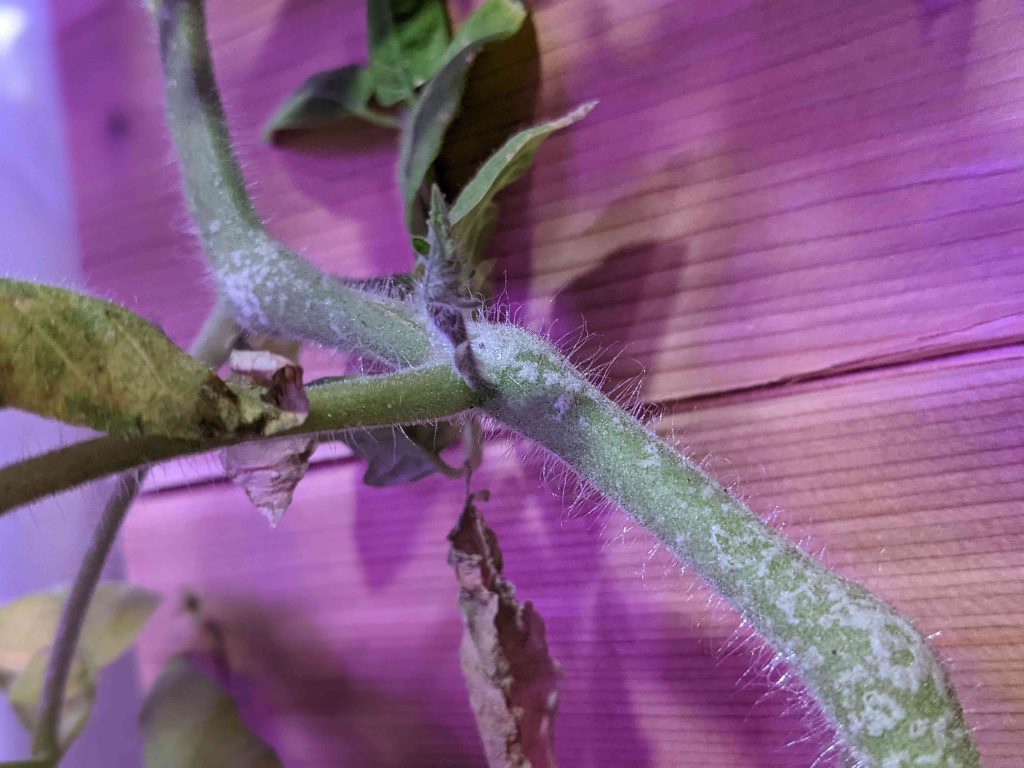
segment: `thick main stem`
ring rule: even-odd
[[[693,564],[798,671],[860,765],[881,768],[923,766],[974,768],[980,764],[946,673],[920,634],[901,616],[860,587],[828,571],[767,526],[747,508],[609,401],[547,343],[519,329],[476,323],[469,328],[472,344],[490,384],[481,409],[547,448],[656,535],[683,560]],[[181,160],[188,198],[204,238],[217,280],[246,323],[256,316],[260,326],[306,329],[309,338],[344,337],[337,345],[360,350],[399,364],[411,354],[432,358],[445,348],[430,334],[428,322],[412,310],[350,302],[344,289],[331,301],[335,288],[309,277],[313,268],[290,254],[276,254],[259,247],[262,228],[251,210],[229,147],[208,54],[200,0],[166,0],[160,7],[162,53],[168,80],[168,114]],[[243,252],[235,254],[234,243],[245,241],[247,227],[256,232],[250,270]],[[224,201],[233,201],[236,211],[231,235],[220,236]],[[293,294],[308,288],[319,299],[311,306]],[[226,170],[231,182],[226,192],[212,168]],[[284,309],[287,300],[293,309],[309,309],[300,320]],[[265,268],[274,272],[274,281],[262,280]],[[273,295],[282,286],[284,299]],[[367,322],[375,333],[362,332]]]
[[[605,397],[546,342],[520,329],[478,325],[473,328],[476,351],[498,393],[482,409],[550,450],[605,496],[617,503],[722,594],[798,673],[838,730],[859,765],[883,768],[926,766],[965,768],[981,765],[948,675],[920,633],[902,616],[866,590],[826,569],[759,519],[752,511]]]

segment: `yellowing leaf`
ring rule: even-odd
[[[16,675],[26,668],[34,656],[52,643],[63,603],[63,596],[52,591],[30,595],[0,606],[0,683],[9,684]]]
[[[179,349],[155,326],[117,305],[58,288],[7,279],[0,280],[0,402],[40,415],[118,435],[154,435],[185,439],[201,439],[240,433],[271,434],[292,425],[279,425],[277,409],[261,401],[259,394],[229,387],[208,369]]]
[[[95,672],[112,663],[133,645],[139,634],[160,603],[160,595],[124,582],[105,582],[98,585],[86,615],[78,648],[78,653],[91,670]]]
[[[58,745],[62,753],[72,743],[86,723],[95,699],[94,675],[129,648],[158,604],[158,596],[125,583],[105,582],[98,586],[86,615],[68,680],[58,733]],[[0,686],[5,688],[10,701],[23,724],[31,731],[35,730],[40,698],[52,644],[66,597],[66,590],[32,594],[0,607]]]
[[[449,536],[452,545],[449,556],[460,587],[458,603],[463,620],[464,630],[460,651],[460,660],[471,703],[490,768],[556,768],[553,744],[553,731],[558,699],[559,664],[548,654],[544,621],[529,602],[521,604],[517,601],[514,586],[502,575],[503,561],[496,535],[485,523],[471,496],[467,501],[457,526]]]
[[[281,764],[273,750],[251,733],[241,719],[236,705],[221,686],[185,658],[178,656],[169,661],[147,697],[140,715],[146,768],[281,768]]]
[[[58,747],[63,754],[84,728],[95,702],[95,684],[88,668],[77,655],[70,669],[60,720],[58,735]],[[36,730],[39,703],[42,692],[50,650],[48,646],[35,654],[27,666],[14,678],[7,691],[10,702],[23,725],[30,733]]]
[[[79,654],[86,665],[94,672],[109,664],[129,648],[159,603],[159,597],[155,594],[123,582],[104,582],[97,587],[87,613],[79,643]],[[0,682],[9,682],[26,668],[33,658],[52,643],[66,596],[66,590],[35,593],[0,606]]]

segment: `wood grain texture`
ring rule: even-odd
[[[254,717],[292,766],[475,766],[481,761],[458,670],[459,625],[454,610],[456,586],[445,560],[445,536],[462,506],[458,484],[430,479],[408,489],[374,490],[359,486],[359,465],[344,463],[313,469],[279,529],[271,531],[238,490],[218,484],[148,496],[135,510],[124,539],[132,578],[171,597],[141,646],[144,680],[152,680],[163,657],[189,644],[191,633],[173,607],[187,588],[207,596],[209,611],[225,625],[230,655],[242,673]],[[713,452],[712,473],[737,487],[760,513],[775,516],[788,534],[910,615],[948,660],[988,768],[1019,767],[1024,728],[1024,518],[1021,513],[1024,418],[1020,412],[1022,347],[862,374],[670,413],[661,425],[682,435],[695,459]],[[494,494],[483,510],[503,542],[508,575],[546,619],[550,647],[566,669],[555,745],[565,766],[809,766],[828,740],[790,694],[769,691],[763,649],[737,628],[737,617],[615,510],[594,511],[588,501],[566,514],[558,483],[538,487],[539,466],[493,445],[478,483]]]
[[[638,396],[665,409],[663,427],[745,495],[762,515],[778,507],[788,533],[907,612],[950,660],[988,768],[1020,768],[1024,745],[1024,428],[1022,420],[1024,104],[1024,17],[1016,0],[795,1],[535,0],[542,75],[538,117],[596,98],[602,103],[585,122],[545,143],[533,173],[506,193],[494,247],[507,295],[531,325],[552,324],[556,336],[585,324],[595,334],[578,353],[613,363],[609,388],[646,369]],[[148,496],[130,519],[125,539],[132,577],[171,598],[142,645],[143,677],[150,682],[165,654],[190,642],[192,632],[173,606],[185,587],[197,590],[224,625],[250,717],[293,766],[477,766],[481,758],[457,668],[458,624],[444,538],[460,507],[458,485],[430,479],[405,490],[375,491],[359,486],[359,467],[343,462],[313,470],[279,531],[270,532],[236,489],[215,483]],[[797,699],[768,690],[757,645],[732,641],[737,619],[726,607],[709,614],[705,592],[613,510],[575,519],[537,481],[539,469],[493,446],[482,481],[496,493],[485,512],[503,540],[510,578],[540,607],[567,675],[556,741],[564,766],[810,766],[829,738],[788,711]],[[194,333],[211,298],[190,237],[162,119],[154,36],[141,9],[118,0],[76,0],[54,4],[85,270],[94,289],[154,318],[182,343]],[[259,208],[276,234],[328,270],[361,277],[404,268],[408,262],[393,174],[394,142],[367,129],[307,139],[282,152],[257,145],[258,130],[277,102],[311,72],[364,58],[362,2],[209,0],[214,54],[231,124]],[[328,353],[310,356],[313,376],[339,364]]]
[[[618,377],[646,368],[645,395],[652,400],[674,399],[1004,343],[1022,339],[1019,206],[1024,172],[1020,104],[1024,96],[1024,21],[1015,0],[867,2],[586,3],[566,0],[536,4],[543,81],[537,112],[547,116],[594,97],[602,104],[584,123],[548,141],[529,180],[509,191],[495,248],[511,299],[525,303],[532,322],[556,320],[563,331],[581,324],[627,349]],[[211,2],[211,37],[230,122],[260,209],[281,238],[333,271],[363,276],[407,266],[393,175],[394,143],[388,135],[367,128],[311,141],[288,153],[257,145],[258,130],[277,102],[310,72],[364,58],[364,21],[356,3]],[[80,210],[85,266],[96,289],[141,309],[182,340],[194,332],[209,294],[195,263],[162,121],[153,36],[141,7],[92,1],[88,13],[58,8],[75,175],[82,192]]]

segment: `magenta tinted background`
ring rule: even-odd
[[[543,75],[537,114],[553,116],[594,97],[602,103],[584,123],[546,142],[532,174],[505,195],[495,246],[502,283],[528,325],[594,331],[582,353],[624,349],[611,386],[646,368],[639,395],[667,412],[662,426],[725,482],[736,485],[761,515],[780,507],[789,534],[908,613],[949,658],[988,767],[1013,768],[1024,751],[1024,586],[1021,378],[1021,191],[1024,180],[1024,19],[1015,0],[963,2],[708,2],[547,0],[535,3]],[[236,490],[218,483],[153,495],[140,503],[125,532],[129,574],[169,598],[141,645],[142,681],[151,682],[167,655],[195,641],[174,606],[185,588],[198,591],[225,627],[247,715],[293,765],[470,766],[481,761],[457,666],[458,621],[444,538],[460,507],[459,485],[432,479],[402,490],[375,491],[359,485],[360,467],[343,459],[314,470],[278,531],[269,531]],[[616,510],[573,518],[538,480],[540,471],[497,442],[481,480],[495,495],[485,511],[507,550],[508,574],[548,620],[551,646],[566,674],[556,741],[565,766],[808,766],[828,741],[786,693],[771,694],[757,645],[729,643],[738,619],[677,568]],[[85,273],[90,287],[152,317],[183,343],[194,332],[211,298],[184,213],[162,121],[154,38],[142,11],[129,4],[76,0],[57,8],[57,28]],[[394,144],[367,131],[310,139],[283,151],[258,145],[259,129],[278,101],[309,73],[364,57],[361,2],[209,2],[211,36],[231,126],[258,206],[277,235],[328,270],[364,277],[408,264],[393,178]],[[320,351],[306,358],[314,377],[341,364]]]

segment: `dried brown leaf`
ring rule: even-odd
[[[552,739],[558,700],[559,664],[549,655],[543,620],[529,601],[521,604],[516,599],[514,586],[502,575],[503,560],[495,533],[486,524],[470,495],[456,528],[448,535],[452,545],[449,558],[460,587],[458,603],[465,627],[459,655],[472,707],[490,768],[557,768]]]
[[[226,474],[245,491],[252,503],[260,510],[273,526],[277,525],[291,502],[294,490],[305,474],[316,442],[314,437],[300,436],[236,444],[222,450],[222,461]],[[285,413],[294,415],[300,424],[305,419],[309,407],[302,381],[302,369],[287,358],[269,351],[234,351],[229,359],[234,376],[243,378],[247,383],[266,388],[263,398]]]
[[[271,440],[243,443],[225,448],[222,453],[222,463],[226,473],[234,483],[242,487],[251,501],[276,528],[291,502],[294,490],[307,471],[310,457],[315,446],[315,439],[306,437],[287,437]]]

